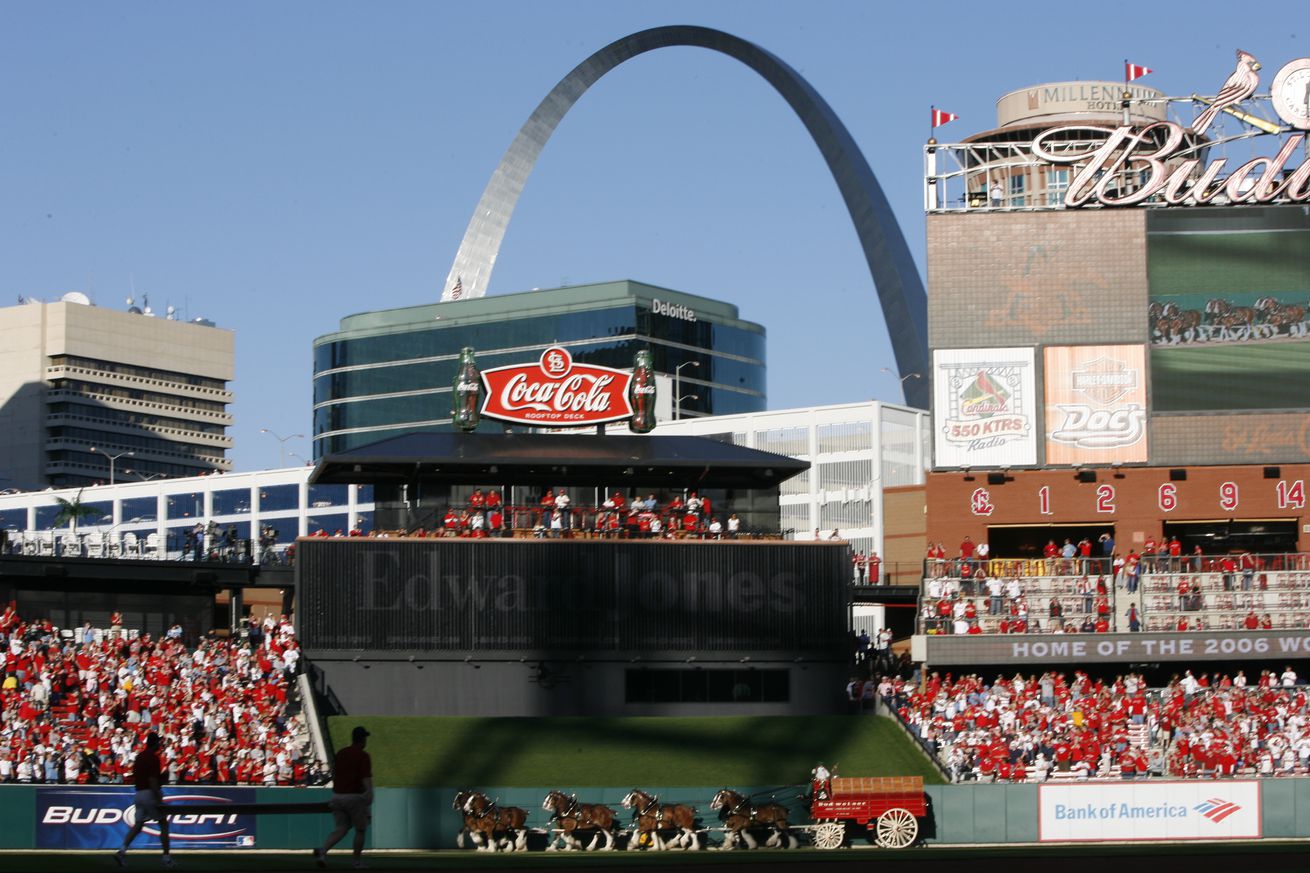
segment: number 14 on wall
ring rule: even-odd
[[[1304,509],[1306,504],[1304,480],[1279,480],[1276,485],[1276,500],[1278,509]],[[1103,514],[1114,514],[1116,510],[1116,488],[1107,482],[1097,486],[1095,493],[1096,512]],[[1218,507],[1226,511],[1236,510],[1240,504],[1240,491],[1236,482],[1227,481],[1220,484],[1218,491]],[[1178,486],[1170,481],[1160,485],[1157,492],[1158,507],[1163,512],[1172,512],[1179,506]],[[1038,488],[1037,495],[1040,515],[1053,515],[1050,485]]]

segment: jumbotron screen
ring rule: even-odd
[[[1248,207],[1151,210],[1147,224],[1152,403],[1154,412],[1208,412],[1310,408],[1310,215],[1301,207]]]

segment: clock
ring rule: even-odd
[[[1287,63],[1277,74],[1272,83],[1270,92],[1273,106],[1279,117],[1289,125],[1304,130],[1310,130],[1310,58],[1302,58]]]

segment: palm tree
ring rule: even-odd
[[[99,519],[102,515],[101,511],[93,506],[82,503],[81,498],[82,493],[80,489],[77,495],[72,501],[61,498],[55,498],[59,508],[53,523],[53,527],[59,527],[66,523],[70,525],[72,533],[76,534],[78,521],[82,519]]]

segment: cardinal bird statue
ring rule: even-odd
[[[1258,71],[1261,67],[1254,57],[1241,50],[1237,50],[1237,67],[1223,85],[1213,101],[1197,118],[1191,127],[1195,135],[1203,134],[1221,111],[1250,97],[1255,91],[1259,83]]]

